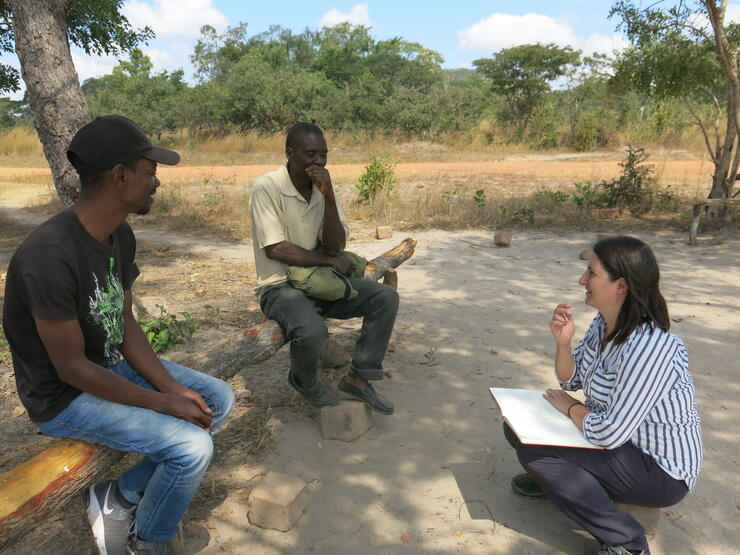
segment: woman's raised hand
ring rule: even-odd
[[[575,330],[575,323],[570,304],[560,304],[555,307],[550,324],[551,332],[557,344],[565,346],[569,345],[573,337]]]

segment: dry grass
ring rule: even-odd
[[[206,233],[223,239],[240,240],[250,235],[249,191],[245,187],[225,185],[219,182],[202,184],[197,186],[177,185],[158,188],[155,202],[149,215],[141,217],[133,217],[132,221],[144,225],[154,224],[158,227],[172,231]]]
[[[38,157],[43,156],[43,151],[42,146],[35,131],[26,127],[14,127],[7,131],[0,133],[0,156],[7,157]]]

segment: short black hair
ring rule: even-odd
[[[303,122],[298,122],[291,126],[287,132],[285,148],[295,148],[298,137],[305,134],[314,134],[323,137],[323,132],[315,123]]]
[[[627,285],[628,292],[617,319],[615,329],[604,339],[608,341],[613,340],[616,345],[624,343],[639,324],[646,323],[667,332],[670,328],[670,321],[666,302],[659,289],[660,271],[655,257],[649,246],[641,240],[627,236],[619,236],[601,240],[594,245],[593,250],[612,281],[623,277]]]

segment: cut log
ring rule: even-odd
[[[62,439],[22,464],[0,475],[0,551],[5,550],[20,536],[42,522],[48,514],[60,508],[77,492],[88,484],[91,480],[107,470],[124,456],[122,452],[76,440]]]
[[[97,479],[123,457],[124,453],[98,445],[76,440],[62,439],[24,463],[0,475],[0,552],[9,547],[22,535],[43,521],[49,513],[62,507],[77,492]],[[286,342],[284,334],[277,322],[270,320],[234,335],[208,352],[191,361],[194,367],[217,377],[229,378],[245,367],[267,360]],[[415,240],[407,238],[393,249],[370,261],[364,273],[366,279],[379,280],[387,271],[399,266],[413,255],[416,244]]]

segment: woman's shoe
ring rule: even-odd
[[[523,496],[535,498],[542,498],[546,497],[546,494],[536,481],[527,473],[523,473],[515,476],[511,481],[512,489],[517,493]]]

